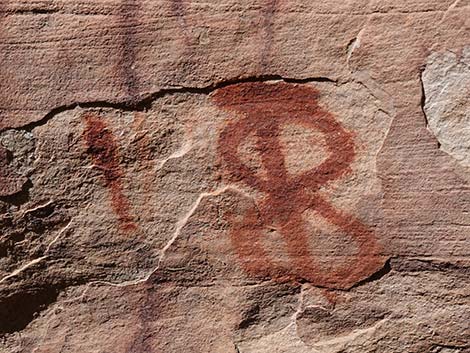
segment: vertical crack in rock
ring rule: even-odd
[[[356,37],[351,40],[350,41],[347,46],[346,51],[347,56],[346,57],[346,64],[350,72],[352,73],[353,71],[350,66],[350,62],[353,54],[355,50],[359,48],[361,44],[361,40],[365,27],[359,31],[359,32],[356,36]]]
[[[371,21],[372,17],[372,15],[368,15],[366,21],[363,26],[358,33],[348,44],[346,50],[347,54],[346,59],[346,64],[350,72],[353,73],[354,70],[350,68],[350,62],[353,54],[355,50],[360,48],[361,44],[361,41],[365,31],[368,27]]]
[[[357,36],[349,41],[346,47],[346,63],[349,69],[349,63],[353,53],[356,48],[360,45],[359,42],[359,33],[358,36]]]
[[[426,96],[423,79],[423,74],[426,68],[426,66],[424,66],[420,69],[419,78],[421,95],[420,104],[421,109],[426,126],[428,129],[430,128],[428,118],[425,111],[426,100]]]
[[[86,125],[84,136],[87,147],[87,152],[91,157],[96,167],[100,169],[106,186],[110,191],[112,209],[117,216],[122,230],[129,232],[137,229],[134,218],[130,213],[130,205],[128,200],[124,193],[122,182],[123,173],[119,164],[119,156],[117,144],[113,135],[108,129],[103,120],[98,116],[92,113],[85,113],[82,118]]]

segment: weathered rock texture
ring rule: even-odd
[[[29,352],[158,353],[183,352],[238,353],[340,353],[461,353],[470,352],[470,0],[365,1],[237,0],[199,2],[188,0],[4,0],[0,2],[0,352]]]

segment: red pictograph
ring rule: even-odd
[[[233,224],[230,236],[243,267],[250,275],[268,277],[279,280],[288,279],[305,280],[319,286],[346,289],[377,271],[383,266],[384,259],[380,254],[380,247],[372,230],[353,216],[337,209],[317,191],[331,181],[339,179],[351,172],[350,166],[355,158],[355,147],[352,135],[329,113],[321,109],[317,103],[319,92],[311,86],[283,83],[251,82],[227,86],[216,91],[213,95],[214,102],[222,109],[234,115],[234,119],[228,123],[220,136],[219,149],[229,179],[234,182],[241,182],[265,195],[254,208],[249,209],[243,217],[243,221]],[[312,210],[353,239],[357,249],[353,257],[328,272],[323,271],[309,249],[309,233],[302,215],[308,209]],[[279,137],[282,129],[291,124],[296,124],[321,133],[324,137],[328,156],[316,167],[294,176],[289,174]],[[267,254],[263,245],[263,233],[269,228],[275,228],[283,237],[290,263],[289,267],[277,265]],[[239,154],[239,149],[250,134],[256,137],[256,145],[266,177],[262,178],[243,162]]]
[[[112,208],[118,219],[121,230],[128,232],[134,231],[138,228],[130,211],[130,204],[124,193],[122,183],[123,173],[119,164],[119,158],[118,147],[113,134],[108,128],[102,118],[98,115],[92,112],[87,112],[82,115],[82,119],[86,126],[84,133],[84,137],[86,144],[87,152],[91,157],[96,167],[101,170],[103,179],[106,187],[110,190]]]

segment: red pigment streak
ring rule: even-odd
[[[111,202],[112,209],[117,216],[122,230],[127,231],[131,231],[137,228],[133,218],[129,213],[130,205],[128,200],[124,194],[122,185],[122,181],[123,174],[119,165],[119,156],[116,142],[112,133],[108,130],[106,125],[100,117],[91,113],[85,113],[82,118],[86,125],[84,133],[84,137],[87,147],[87,152],[91,157],[96,167],[101,170],[106,187],[110,190]]]
[[[319,188],[333,180],[339,179],[351,172],[350,165],[355,157],[355,148],[352,136],[331,114],[321,109],[316,102],[320,94],[314,88],[295,84],[254,82],[227,86],[216,91],[213,96],[214,102],[224,110],[236,114],[237,119],[229,122],[220,136],[219,149],[229,179],[234,182],[241,182],[262,192],[265,196],[261,199],[257,208],[248,209],[242,222],[233,225],[230,237],[245,270],[252,276],[268,277],[278,280],[306,280],[315,285],[329,288],[346,289],[374,273],[383,266],[384,260],[379,254],[380,248],[372,231],[353,216],[336,209],[318,192]],[[354,257],[334,270],[323,273],[309,250],[309,235],[301,215],[307,209],[315,210],[319,215],[352,237],[359,249]],[[279,137],[282,128],[290,124],[299,124],[307,128],[321,132],[325,137],[328,156],[321,164],[297,176],[288,175]],[[263,249],[262,241],[263,231],[276,228],[284,238],[290,262],[289,268],[279,266],[272,262]],[[261,156],[261,162],[267,173],[267,178],[263,179],[257,176],[253,170],[243,163],[238,155],[239,146],[250,133],[255,133],[257,150]]]

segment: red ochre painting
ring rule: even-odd
[[[233,222],[230,237],[242,265],[248,274],[255,277],[267,277],[277,280],[301,280],[329,288],[347,289],[376,272],[383,267],[384,261],[379,244],[373,231],[354,216],[336,208],[329,200],[319,193],[320,188],[328,187],[329,182],[339,180],[352,172],[351,165],[356,156],[353,134],[345,129],[337,119],[318,105],[319,92],[311,86],[280,82],[250,82],[227,86],[216,91],[213,96],[213,101],[231,117],[220,135],[219,150],[228,179],[232,182],[241,183],[261,193],[256,206],[247,210],[241,221]],[[357,249],[353,257],[347,256],[331,270],[323,270],[311,252],[309,241],[311,235],[301,214],[310,209],[354,240]],[[285,157],[280,138],[281,130],[292,123],[323,134],[326,145],[327,157],[318,165],[297,175],[291,175],[287,170]],[[289,266],[280,266],[266,251],[263,245],[263,233],[269,229],[276,229],[284,240]],[[243,161],[238,151],[250,135],[255,136],[256,150],[259,154],[265,177],[261,177]]]
[[[134,217],[129,213],[130,205],[128,200],[124,193],[122,182],[123,173],[119,164],[119,158],[118,147],[114,135],[107,127],[104,121],[99,115],[89,112],[83,114],[82,119],[86,126],[84,133],[84,139],[86,144],[87,152],[92,159],[96,167],[102,172],[102,176],[106,187],[110,190],[111,205],[113,210],[116,215],[119,222],[120,229],[126,232],[136,230],[137,226],[134,221]]]

